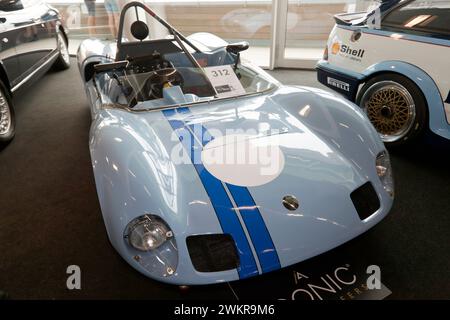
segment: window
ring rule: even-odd
[[[0,11],[8,12],[13,11],[21,10],[24,8],[21,0],[0,0]]]
[[[450,0],[415,0],[404,5],[390,13],[383,19],[382,26],[388,29],[400,29],[409,33],[420,34],[444,35],[447,39],[450,35]]]

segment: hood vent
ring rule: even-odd
[[[234,241],[231,235],[227,234],[210,234],[206,235],[202,235],[190,236],[186,238],[186,241],[190,257],[194,267],[199,272],[215,272],[228,270],[237,268],[239,265],[239,258]]]
[[[367,182],[352,192],[350,196],[357,212],[361,220],[364,220],[377,211],[380,207],[380,202],[377,194],[371,182]]]

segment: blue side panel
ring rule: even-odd
[[[238,207],[241,207],[240,212],[246,226],[258,256],[261,267],[263,273],[275,270],[281,268],[279,258],[268,230],[258,208],[255,203],[253,198],[247,188],[230,184],[226,184]]]
[[[190,153],[191,160],[202,182],[214,208],[223,232],[231,235],[235,241],[240,259],[240,265],[238,269],[239,278],[246,278],[251,276],[258,275],[258,269],[249,244],[246,237],[245,233],[235,212],[232,204],[223,186],[221,181],[212,176],[199,161],[200,157],[201,147],[190,131],[185,127],[183,122],[179,120],[169,119],[175,114],[175,110],[163,110],[163,113],[178,136],[185,149]],[[183,139],[183,137],[190,137],[190,139]]]

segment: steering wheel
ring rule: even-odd
[[[156,71],[160,69],[173,68],[173,64],[169,61],[163,58],[162,58],[161,54],[157,53],[151,53],[153,54],[138,57],[130,58],[128,60],[127,71],[134,73],[142,73]]]
[[[181,86],[184,84],[184,80],[180,73],[174,68],[165,68],[154,71],[147,79],[143,87],[142,93],[145,99],[157,99],[162,98],[162,90],[166,84],[171,85],[177,85]]]

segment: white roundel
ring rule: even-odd
[[[233,134],[215,138],[204,147],[201,156],[202,162],[207,170],[216,178],[227,183],[240,186],[258,186],[266,184],[278,177],[284,167],[285,161],[283,152],[275,141],[276,136],[258,137],[240,134]]]

